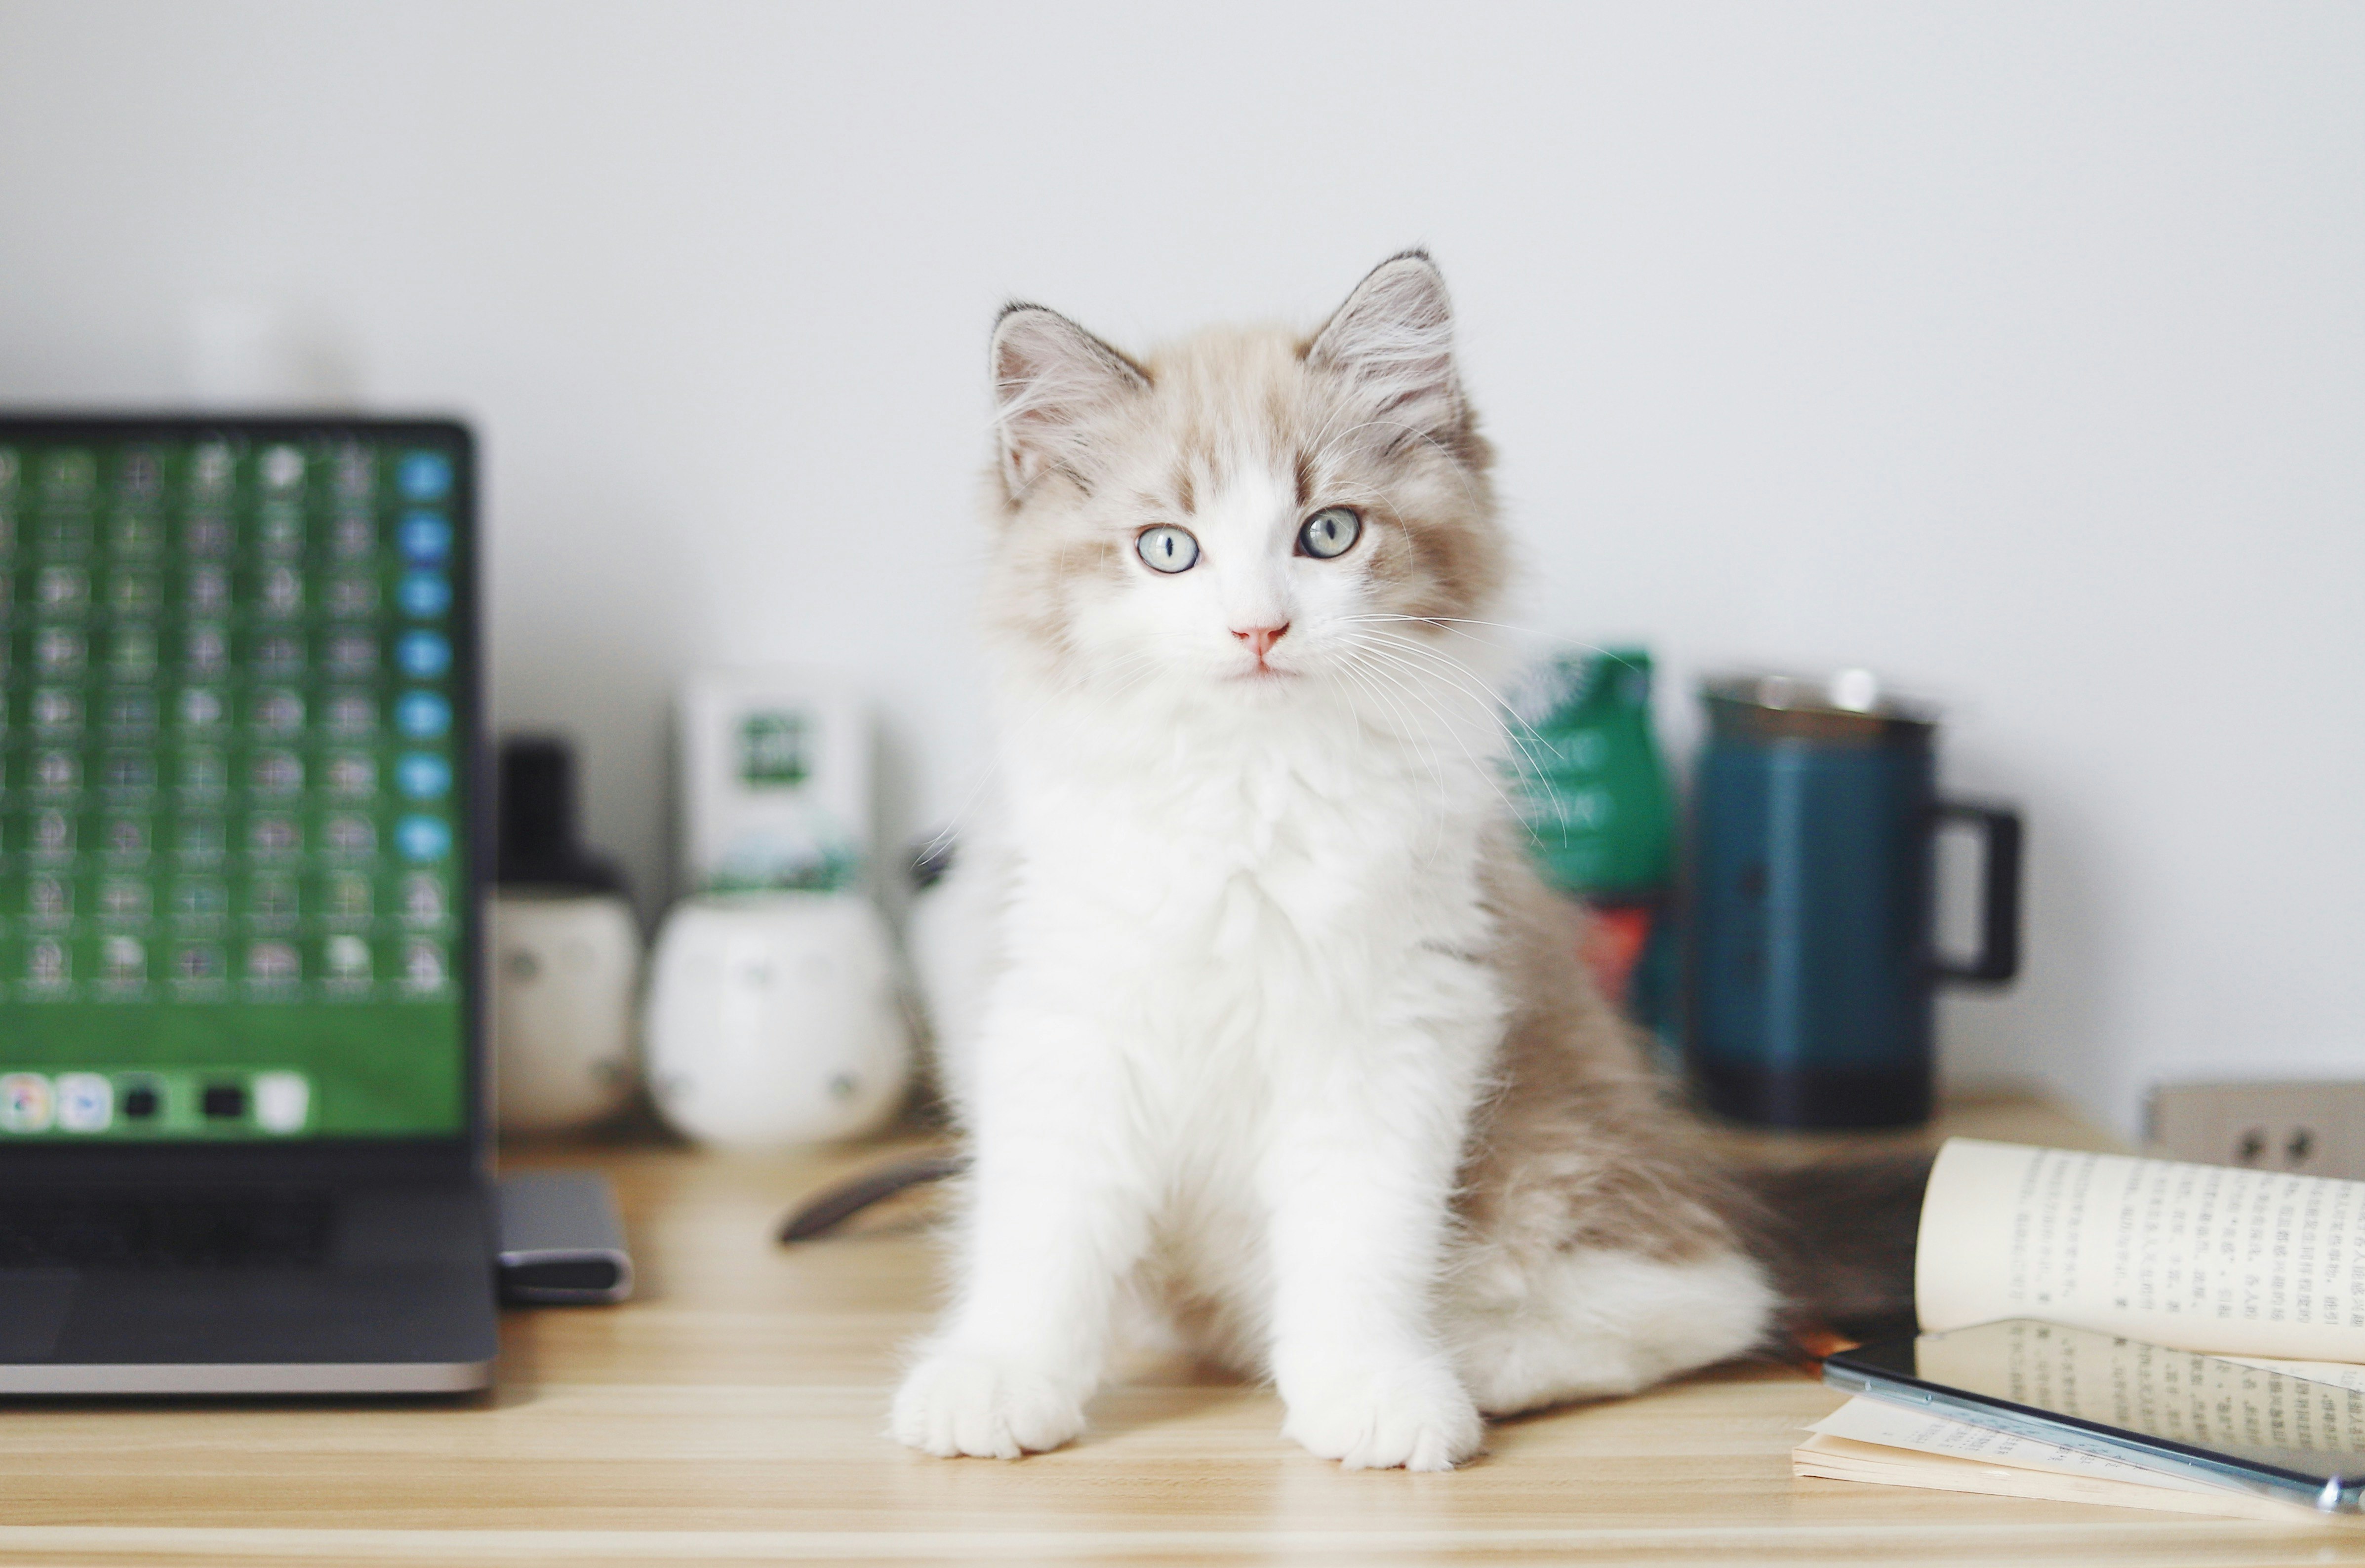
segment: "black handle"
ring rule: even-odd
[[[2020,964],[2023,824],[2013,810],[1947,801],[1938,804],[1936,820],[1966,822],[1978,827],[1984,845],[1982,885],[1982,938],[1979,952],[1966,965],[1937,958],[1933,965],[1939,978],[1961,982],[2001,984],[2014,979]]]

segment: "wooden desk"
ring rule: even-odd
[[[1723,1370],[1642,1395],[1497,1426],[1487,1456],[1455,1474],[1345,1473],[1283,1441],[1273,1396],[1164,1365],[1139,1369],[1093,1406],[1093,1428],[1078,1446],[1018,1462],[934,1460],[901,1450],[881,1430],[901,1345],[929,1321],[935,1270],[915,1226],[780,1250],[769,1233],[792,1198],[880,1151],[758,1161],[624,1148],[521,1152],[517,1166],[599,1164],[615,1173],[644,1279],[640,1299],[619,1308],[549,1309],[510,1316],[496,1394],[462,1406],[17,1406],[0,1416],[0,1556],[57,1563],[377,1563],[730,1562],[977,1563],[1838,1562],[2234,1564],[2365,1560],[2365,1539],[2315,1528],[1793,1480],[1787,1457],[1799,1429],[1839,1401],[1798,1372],[1766,1366]],[[2082,1147],[2107,1146],[2093,1130],[2031,1103],[1958,1107],[1956,1129]]]

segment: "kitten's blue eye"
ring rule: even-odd
[[[1142,560],[1152,568],[1162,573],[1174,574],[1189,570],[1198,559],[1199,548],[1194,535],[1179,527],[1162,526],[1147,530],[1137,539],[1137,551]]]
[[[1300,553],[1316,558],[1329,559],[1341,555],[1355,543],[1360,535],[1361,521],[1357,513],[1350,508],[1333,507],[1322,510],[1308,519],[1301,529],[1297,542]]]

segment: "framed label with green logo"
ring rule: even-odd
[[[807,670],[709,671],[690,678],[681,692],[678,714],[684,891],[843,890],[860,886],[866,873],[871,829],[871,733],[866,708],[841,681]]]

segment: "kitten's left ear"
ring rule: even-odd
[[[995,327],[991,352],[1003,478],[1014,499],[1055,468],[1085,479],[1090,428],[1093,417],[1149,388],[1147,374],[1122,353],[1063,316],[1042,307],[1015,303],[1005,308]]]
[[[1395,427],[1392,445],[1418,436],[1435,436],[1455,443],[1468,427],[1452,354],[1452,311],[1441,274],[1425,252],[1416,250],[1395,256],[1369,274],[1305,349],[1308,364],[1339,376],[1364,398],[1376,420]]]

